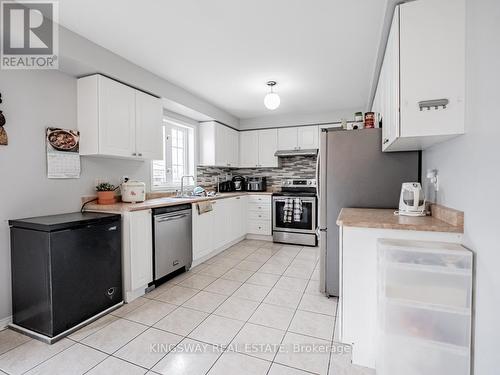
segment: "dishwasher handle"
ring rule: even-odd
[[[168,214],[158,215],[154,217],[155,222],[164,222],[176,220],[186,217],[191,216],[191,212],[189,210],[189,212],[178,214],[177,213],[175,214],[170,213]]]

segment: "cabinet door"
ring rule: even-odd
[[[318,142],[319,130],[319,126],[305,126],[297,128],[298,134],[298,147],[301,149],[315,149],[319,148]]]
[[[229,151],[229,156],[228,160],[229,166],[233,167],[237,167],[239,164],[239,132],[235,130],[231,129],[228,129],[228,135],[227,140],[229,147],[230,153]]]
[[[106,155],[124,157],[136,156],[135,145],[135,90],[127,86],[105,77],[99,77],[99,154]]]
[[[214,236],[214,249],[218,249],[224,245],[229,242],[229,237],[231,229],[227,222],[233,221],[229,215],[230,211],[229,206],[230,206],[229,199],[220,199],[213,202],[214,206],[214,230],[213,228]]]
[[[236,203],[235,214],[237,217],[237,224],[238,222],[237,229],[236,238],[239,238],[245,236],[247,232],[247,221],[246,217],[247,207],[247,198],[246,196],[242,196],[240,197],[236,197]]]
[[[441,0],[439,1],[419,1],[404,3],[400,7],[401,109],[401,137],[409,137],[458,134],[464,133],[465,54],[465,0]],[[418,102],[435,99],[448,99],[449,103],[446,108],[419,110]]]
[[[297,128],[285,128],[281,129],[278,129],[278,150],[292,150],[297,149],[298,145],[298,133]]]
[[[199,127],[199,133],[198,137],[199,141],[199,164],[203,166],[214,166],[216,162],[215,157],[216,148],[215,144],[216,140],[215,122],[207,122],[205,123],[201,123]]]
[[[259,131],[244,131],[239,133],[240,141],[240,167],[254,167],[258,166],[259,162],[258,153],[259,155]]]
[[[195,262],[208,254],[214,250],[214,210],[200,215],[195,204],[192,205],[193,219],[192,223],[193,235],[193,262]]]
[[[379,86],[381,87],[376,89],[379,91],[380,111],[382,118],[382,149],[385,150],[400,136],[400,107],[399,78],[400,65],[399,58],[399,24],[400,20],[399,15],[399,5],[395,10],[383,62],[379,80]]]
[[[228,141],[229,141],[230,137],[228,128],[215,122],[215,137],[214,139],[215,143],[214,147],[215,153],[215,165],[217,166],[224,167],[228,166],[229,162],[228,161],[230,157],[231,147]]]
[[[162,105],[160,99],[154,97],[139,91],[135,91],[136,113],[136,155],[145,159],[156,160],[163,159],[162,128]]]
[[[130,278],[132,291],[147,285],[153,278],[152,264],[153,260],[152,247],[152,220],[151,213],[148,209],[143,211],[138,211],[130,212],[130,219],[129,223],[130,231],[130,263],[131,273]]]
[[[400,94],[399,90],[400,82],[400,74],[399,47],[400,43],[399,36],[399,5],[395,10],[387,46],[387,69],[385,73],[385,79],[386,83],[384,93],[384,98],[386,109],[386,120],[388,131],[387,135],[389,140],[386,145],[392,144],[400,135]]]
[[[259,141],[258,142],[258,154],[259,160],[258,165],[261,167],[278,167],[278,159],[275,155],[276,150],[277,152],[278,133],[277,129],[268,129],[264,130],[260,130],[258,134]]]

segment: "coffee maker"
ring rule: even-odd
[[[237,175],[233,177],[232,180],[234,186],[234,190],[237,191],[244,191],[245,189],[245,179],[243,176]]]

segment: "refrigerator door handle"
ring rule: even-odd
[[[325,193],[327,184],[327,157],[328,153],[327,149],[328,139],[328,132],[322,130],[320,137],[320,149],[318,157],[318,176],[319,184],[318,182],[319,202],[319,228],[327,228],[327,207],[326,203],[327,197]]]

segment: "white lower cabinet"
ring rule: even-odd
[[[215,250],[221,247],[226,243],[230,241],[231,228],[231,224],[232,218],[230,215],[231,209],[232,204],[231,199],[221,199],[213,202],[214,212],[214,241],[213,245]]]
[[[124,212],[122,233],[123,239],[123,252],[122,256],[124,287],[124,298],[127,303],[138,297],[144,294],[149,282],[153,282],[153,276],[152,261],[153,257],[152,244],[152,221],[151,210]]]
[[[193,262],[202,258],[214,250],[214,238],[215,218],[216,214],[215,209],[216,203],[214,206],[214,210],[199,215],[196,203],[192,203],[192,222],[193,244]]]
[[[271,219],[271,196],[267,195],[249,195],[248,197],[247,216],[247,232],[251,234],[269,236],[272,234]]]
[[[378,274],[377,243],[379,239],[434,241],[457,243],[462,242],[462,235],[457,233],[433,232],[402,230],[347,227],[342,226],[339,230],[340,252],[341,265],[340,270],[340,295],[337,316],[336,340],[352,345],[352,364],[375,368],[377,360],[377,349],[381,344],[377,337],[378,328],[377,317],[378,306],[377,297]],[[406,298],[410,298],[411,294],[416,292],[407,287],[405,292]],[[420,285],[424,285],[429,282],[429,272],[426,280],[420,281]],[[412,373],[407,370],[399,373]]]
[[[212,202],[213,210],[199,215],[196,202],[192,204],[193,212],[193,265],[197,264],[208,256],[216,251],[220,251],[241,239],[247,234],[247,222],[246,218],[247,204],[247,196],[234,197],[214,200]]]
[[[424,374],[429,375],[451,374],[460,375],[470,374],[473,266],[473,253],[458,244],[427,241],[408,241],[379,239],[378,247],[378,330],[376,368],[377,373],[389,375],[403,374],[410,375]],[[396,350],[398,355],[394,356]]]

